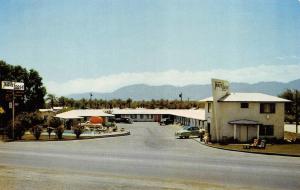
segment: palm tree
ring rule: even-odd
[[[126,101],[126,103],[129,109],[130,108],[131,108],[132,99],[130,98],[129,97]]]
[[[50,102],[48,101],[50,101],[51,108],[55,107],[54,106],[57,102],[57,97],[53,94],[47,94],[46,101]]]

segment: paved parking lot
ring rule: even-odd
[[[0,189],[275,189],[300,189],[300,158],[261,155],[233,152],[209,148],[200,144],[192,139],[175,139],[174,133],[178,129],[170,126],[160,126],[155,123],[135,123],[131,124],[120,124],[119,127],[123,127],[132,131],[130,136],[62,142],[22,142],[0,143]]]

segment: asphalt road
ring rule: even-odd
[[[272,156],[233,152],[210,148],[200,144],[192,139],[175,139],[174,133],[178,128],[167,126],[160,127],[155,123],[135,123],[131,125],[124,124],[120,126],[128,129],[132,132],[130,136],[75,141],[57,142],[20,142],[0,143],[0,189],[103,189],[219,189],[300,189],[300,158]]]

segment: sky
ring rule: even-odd
[[[12,65],[20,65],[29,69],[33,68],[39,72],[49,93],[60,95],[67,95],[73,93],[92,92],[110,92],[123,86],[142,83],[152,85],[169,84],[179,86],[190,84],[208,84],[212,78],[220,78],[236,82],[244,82],[253,83],[261,81],[277,81],[286,82],[300,78],[300,0],[155,0],[0,0],[0,59]]]

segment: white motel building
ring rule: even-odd
[[[284,104],[291,101],[261,93],[230,93],[229,82],[227,81],[216,79],[212,79],[212,97],[201,100],[199,101],[205,103],[205,109],[176,109],[122,109],[100,110],[73,110],[56,115],[63,119],[81,117],[87,118],[91,116],[101,116],[105,118],[110,117],[128,117],[137,122],[158,122],[165,118],[169,118],[174,120],[174,122],[186,125],[196,126],[210,134],[211,138],[211,141],[218,142],[231,138],[238,142],[244,142],[252,140],[254,138],[269,138],[284,139]]]
[[[205,103],[205,120],[207,121],[206,130],[211,136],[211,141],[219,142],[225,139],[232,138],[239,142],[244,142],[252,140],[254,138],[269,138],[284,139],[284,104],[291,101],[261,93],[232,93],[229,89],[229,82],[224,80],[212,79],[212,95],[214,96],[201,100],[201,101]]]

